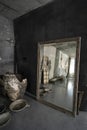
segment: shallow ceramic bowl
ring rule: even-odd
[[[4,112],[6,110],[6,106],[4,104],[0,104],[0,114]]]
[[[20,111],[24,109],[25,109],[25,108],[30,106],[27,102],[27,101],[23,99],[19,99],[11,103],[9,107],[11,111],[16,112]]]
[[[4,126],[9,122],[11,118],[11,114],[8,112],[4,112],[6,113],[0,114],[0,127]]]

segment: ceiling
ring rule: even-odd
[[[61,50],[62,52],[66,54],[70,57],[75,57],[76,55],[76,46],[71,47],[73,48],[69,48]]]
[[[76,41],[72,41],[70,42],[65,42],[62,44],[57,45],[56,48],[66,54],[70,57],[75,57],[76,55],[76,44],[77,46]]]
[[[54,0],[0,0],[0,15],[2,15],[8,18],[9,19],[13,20],[14,19],[27,13],[28,12],[29,12],[37,8],[45,5]]]

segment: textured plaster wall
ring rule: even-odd
[[[0,15],[0,75],[1,75],[7,72],[14,72],[14,39],[13,26],[13,22],[4,17]]]

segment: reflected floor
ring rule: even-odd
[[[49,91],[44,93],[40,98],[46,101],[58,106],[62,108],[64,108],[70,111],[74,110],[73,109],[73,96],[74,82],[74,78],[69,78],[67,79],[66,79],[62,81],[57,81],[53,83],[51,83],[44,85],[41,84],[41,87],[46,88],[50,89],[49,90]]]

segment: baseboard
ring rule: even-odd
[[[36,96],[26,91],[25,94],[26,95],[36,100]]]

